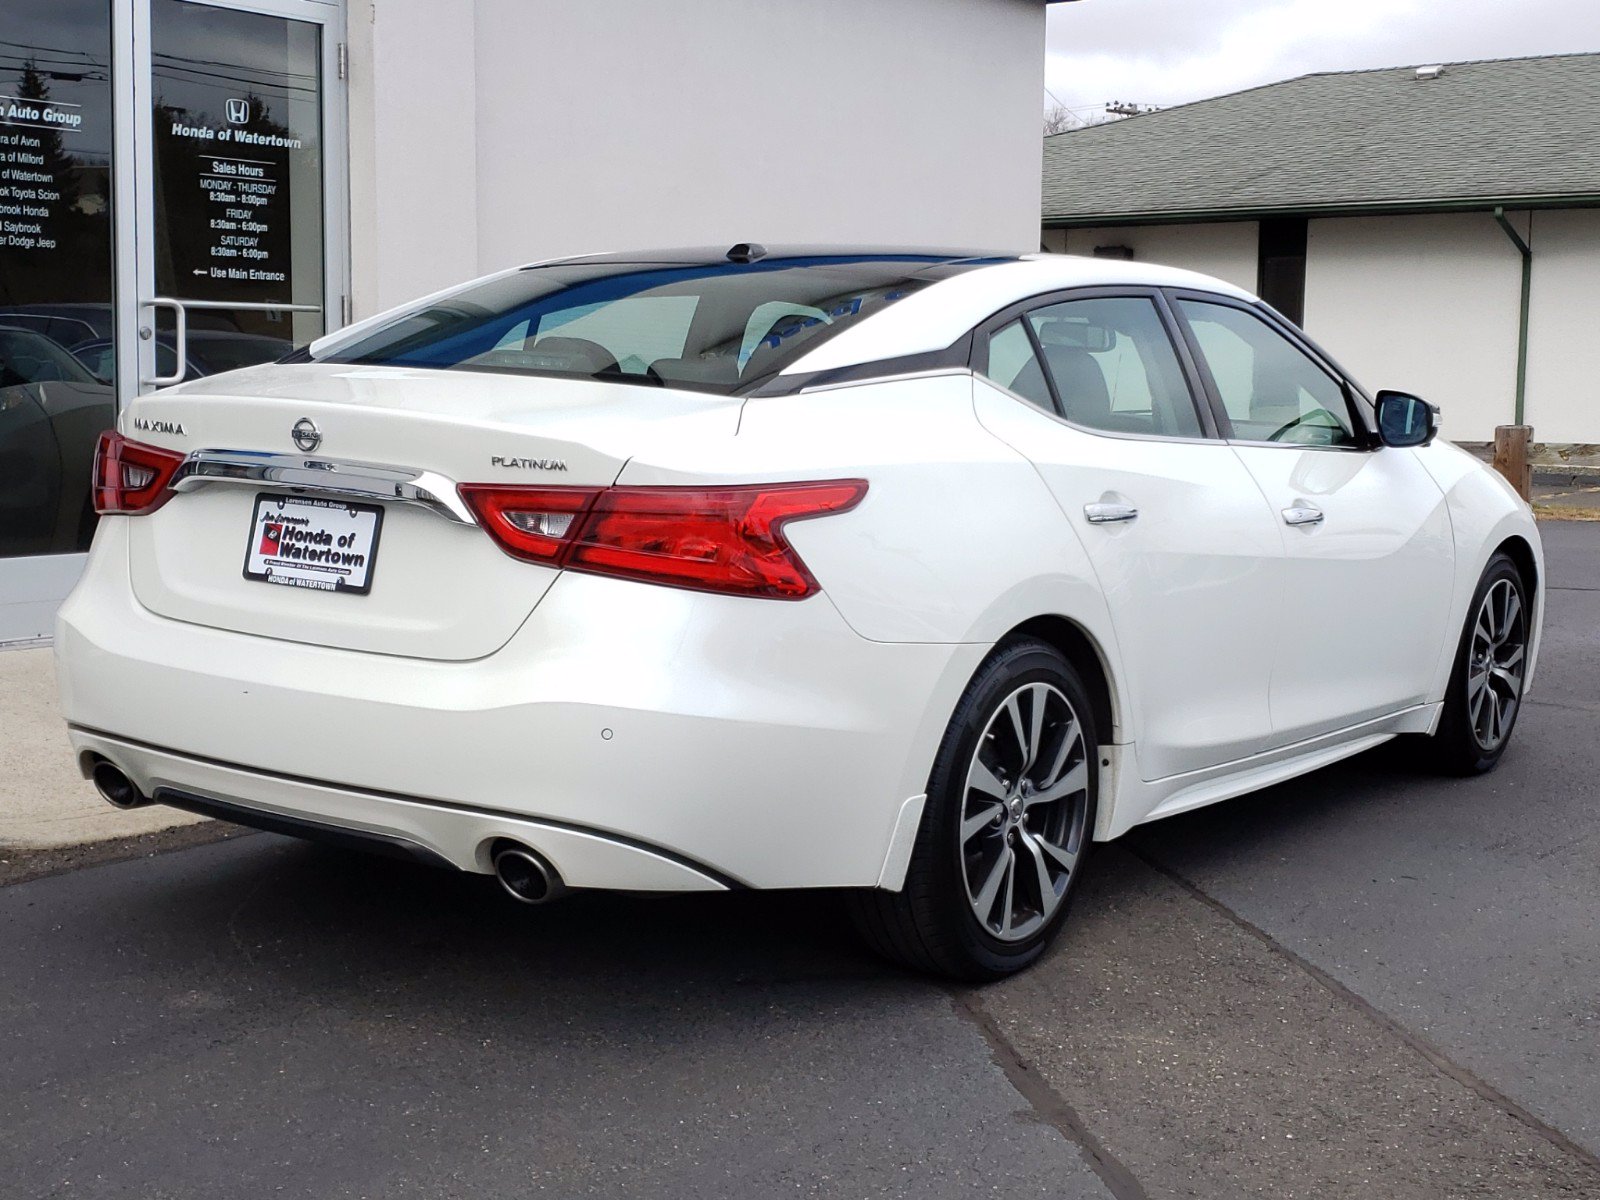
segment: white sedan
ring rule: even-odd
[[[992,979],[1033,962],[1060,927],[1090,847],[1144,822],[1272,785],[1403,735],[1457,773],[1489,771],[1505,750],[1533,671],[1543,602],[1541,544],[1527,505],[1477,460],[1435,438],[1435,411],[1411,394],[1365,392],[1305,335],[1244,291],[1200,275],[1119,261],[864,250],[768,250],[746,243],[732,249],[560,259],[494,275],[326,337],[288,361],[207,378],[136,400],[100,445],[95,500],[102,517],[83,580],[61,611],[56,643],[65,712],[80,765],[115,805],[161,804],[487,874],[530,902],[579,888],[669,891],[813,887],[854,888],[860,927],[877,948],[915,968]]]

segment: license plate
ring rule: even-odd
[[[243,576],[256,581],[318,590],[366,594],[370,587],[383,513],[382,508],[320,497],[262,494],[256,496]]]

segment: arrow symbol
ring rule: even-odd
[[[198,276],[208,275],[209,273],[208,269],[202,268],[197,268],[192,271],[192,274]]]

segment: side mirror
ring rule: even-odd
[[[1380,439],[1384,445],[1395,447],[1414,447],[1429,444],[1438,432],[1438,416],[1435,408],[1417,396],[1401,392],[1385,390],[1378,393],[1375,401],[1377,425]]]

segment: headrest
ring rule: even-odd
[[[527,364],[530,368],[596,374],[618,370],[617,358],[601,345],[586,339],[555,335],[540,337],[530,345],[525,344],[522,352],[527,358]]]
[[[738,359],[731,357],[709,358],[661,358],[650,364],[650,373],[665,383],[705,384],[721,387],[730,387],[739,381]]]

